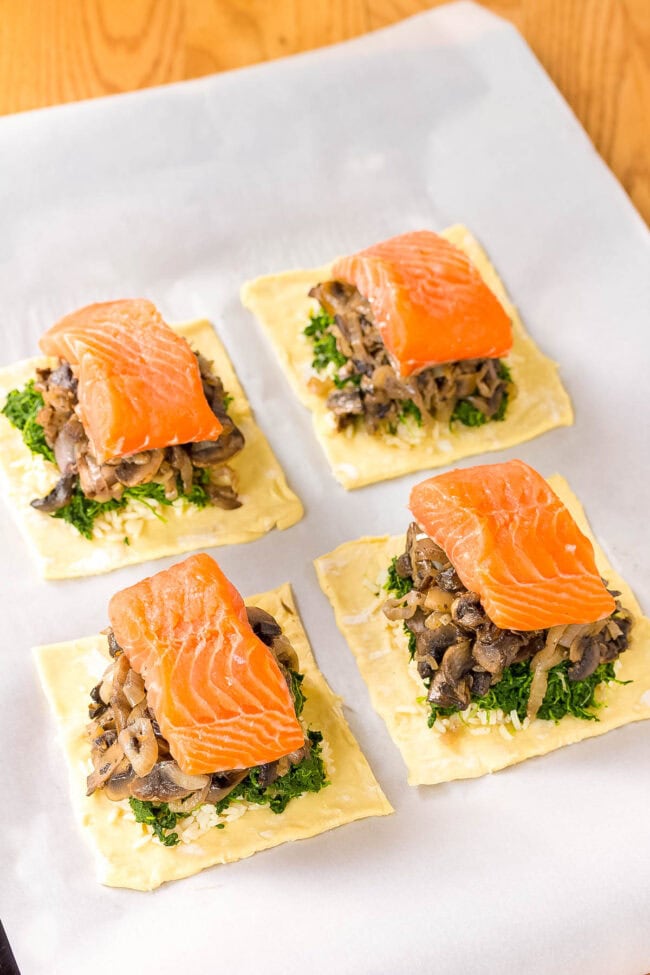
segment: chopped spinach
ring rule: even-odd
[[[583,720],[598,721],[597,712],[603,705],[595,700],[596,689],[602,683],[626,683],[616,680],[613,663],[600,664],[591,676],[581,681],[568,680],[567,672],[570,666],[570,661],[563,661],[549,671],[547,691],[536,717],[558,723],[567,713]],[[490,711],[500,709],[506,714],[516,711],[521,721],[525,720],[533,675],[529,661],[513,664],[504,670],[502,678],[481,697],[472,700],[480,710]],[[446,717],[460,712],[455,708],[442,708],[430,703],[429,727],[433,725],[438,717]]]
[[[303,710],[306,699],[301,686],[305,676],[293,670],[289,670],[290,685],[290,689],[293,699],[296,716],[300,716]]]
[[[10,391],[2,411],[12,425],[21,431],[25,443],[32,453],[42,454],[48,461],[54,462],[54,453],[45,440],[44,428],[36,421],[37,415],[44,406],[43,396],[34,387],[34,380],[30,380],[22,390],[17,389]]]
[[[92,539],[95,520],[100,516],[111,511],[123,510],[130,501],[137,501],[143,504],[159,518],[165,520],[152,506],[149,500],[168,507],[175,503],[166,497],[163,486],[155,483],[144,484],[126,488],[120,499],[112,499],[105,502],[98,502],[85,497],[78,482],[70,502],[51,515],[74,526],[85,538]],[[202,484],[193,484],[189,492],[184,492],[180,478],[177,482],[178,496],[199,507],[206,507],[210,499]]]
[[[462,399],[457,402],[450,419],[450,426],[455,420],[466,426],[473,427],[479,427],[490,421],[502,421],[505,417],[509,400],[509,393],[507,389],[503,396],[498,410],[492,417],[488,417],[480,410],[474,406],[466,399]],[[497,360],[497,373],[500,379],[512,384],[512,375],[510,369],[502,360]]]
[[[88,539],[92,539],[95,519],[105,513],[116,510],[120,510],[126,506],[126,501],[122,499],[118,500],[112,499],[106,502],[99,502],[91,500],[84,495],[78,482],[70,501],[57,511],[53,513],[51,517],[63,520],[77,529],[81,535]]]
[[[335,323],[335,318],[321,308],[319,312],[311,312],[310,321],[303,331],[305,335],[313,340],[314,348],[314,357],[311,364],[314,369],[319,372],[323,371],[332,363],[336,371],[348,362],[349,358],[339,351],[335,336],[330,329]],[[359,386],[362,377],[356,372],[342,379],[337,375],[333,376],[334,385],[341,390],[347,385]]]
[[[95,521],[100,515],[125,508],[130,501],[139,501],[160,518],[164,520],[149,502],[153,501],[165,506],[171,506],[174,502],[166,497],[163,485],[154,483],[143,484],[125,488],[121,498],[100,502],[88,498],[83,494],[78,480],[71,501],[50,516],[72,524],[86,539],[92,539]],[[34,380],[30,380],[23,389],[10,391],[2,412],[15,427],[21,431],[25,443],[32,453],[40,454],[53,464],[55,460],[53,450],[47,445],[43,427],[37,422],[36,417],[44,404],[42,396],[34,387]],[[184,491],[180,476],[177,480],[178,496],[202,509],[211,503],[206,487],[211,477],[207,470],[194,468],[194,484],[188,492]],[[226,394],[225,400],[227,406],[232,399]]]
[[[304,330],[304,334],[312,339],[314,344],[314,358],[311,366],[318,371],[322,371],[332,362],[338,369],[347,362],[348,358],[339,351],[334,334],[330,331],[335,322],[334,318],[322,309],[318,312],[311,312],[310,321]]]
[[[466,426],[473,427],[477,427],[485,424],[488,420],[487,416],[481,411],[475,407],[466,399],[462,399],[457,402],[450,419],[450,424],[457,421]]]
[[[187,817],[187,813],[175,813],[170,810],[167,803],[156,804],[131,797],[129,803],[134,814],[136,822],[150,826],[154,834],[163,845],[169,847],[177,845],[180,841],[178,834],[174,830],[179,820]]]
[[[511,371],[509,367],[506,363],[501,360],[498,360],[497,368],[497,372],[500,379],[504,381],[512,383],[512,376]]]
[[[413,580],[411,576],[403,578],[398,573],[396,568],[398,560],[396,556],[392,558],[388,571],[387,578],[383,588],[394,597],[399,598],[406,596],[413,587]]]
[[[537,716],[546,720],[560,721],[567,713],[579,719],[598,721],[597,710],[603,705],[595,700],[596,689],[602,683],[626,683],[616,680],[613,663],[600,664],[591,676],[582,681],[572,681],[567,678],[570,661],[563,661],[549,671],[547,690]],[[532,678],[530,661],[513,664],[504,670],[501,680],[480,697],[471,700],[479,709],[487,711],[502,710],[506,715],[515,710],[522,722],[526,716]],[[392,557],[384,589],[397,598],[403,598],[414,585],[411,577],[401,578],[396,571],[397,557]],[[431,728],[438,717],[442,718],[463,713],[457,708],[443,708],[431,703],[428,724]],[[404,620],[404,631],[408,638],[408,649],[411,660],[415,653],[415,637]],[[427,688],[431,680],[426,679],[422,681]]]
[[[241,783],[223,799],[216,804],[217,814],[221,814],[234,802],[238,800],[260,805],[268,805],[272,812],[279,814],[283,812],[290,800],[307,792],[318,792],[329,784],[326,777],[326,770],[321,755],[322,733],[309,730],[308,735],[310,746],[310,753],[300,762],[292,767],[269,786],[262,786],[259,782],[260,768],[253,768]]]
[[[398,423],[406,422],[409,418],[413,418],[418,427],[422,426],[422,414],[419,408],[413,400],[408,399],[400,402],[400,410],[397,417]]]
[[[404,598],[413,587],[413,580],[411,576],[403,578],[397,572],[396,566],[397,562],[397,557],[393,557],[388,570],[387,579],[383,587],[390,594],[396,598]],[[412,660],[416,650],[416,636],[408,626],[407,621],[403,621],[403,629],[407,637],[409,654]]]

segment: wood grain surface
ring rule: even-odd
[[[0,0],[0,114],[13,112],[200,76],[334,43],[395,22],[410,15],[439,5],[443,0]],[[508,19],[519,29],[646,220],[650,222],[650,0],[485,0],[483,5]]]

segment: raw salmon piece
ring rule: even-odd
[[[248,623],[244,601],[210,556],[201,553],[115,594],[108,607],[111,626],[133,669],[142,675],[151,708],[181,770],[188,774],[202,774],[251,767],[279,759],[304,745],[304,733],[296,716],[292,697],[272,652],[259,640]]]
[[[63,358],[78,368],[78,395],[81,418],[95,456],[101,462],[146,450],[191,442],[217,439],[223,427],[211,410],[203,392],[198,362],[187,342],[166,325],[156,307],[148,300],[136,299],[90,305],[65,317],[43,335],[39,344],[45,354]]]
[[[456,470],[433,477],[413,487],[409,506],[418,524],[445,552],[466,588],[477,593],[489,617],[498,627],[519,630],[541,629],[561,624],[586,623],[605,618],[615,610],[615,602],[602,582],[596,566],[592,544],[579,529],[569,512],[542,477],[522,461],[514,461]]]
[[[510,320],[499,301],[483,280],[479,272],[461,250],[434,232],[423,230],[403,234],[336,261],[332,271],[332,278],[354,285],[371,304],[374,321],[400,375],[407,376],[432,365],[475,358],[492,358],[507,354],[513,345]]]

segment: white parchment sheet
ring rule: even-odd
[[[466,223],[487,248],[537,342],[558,361],[576,409],[576,424],[489,459],[520,456],[546,474],[558,471],[569,478],[613,562],[650,610],[649,455],[650,249],[646,227],[515,30],[471,3],[458,3],[339,47],[194,82],[0,119],[0,363],[34,354],[38,336],[56,317],[87,302],[129,296],[151,297],[170,321],[207,315],[225,341],[258,418],[308,512],[301,524],[248,545],[214,552],[243,593],[259,592],[291,579],[321,669],[347,703],[350,723],[396,811],[393,817],[362,822],[161,888],[151,896],[102,888],[94,881],[92,860],[72,818],[64,761],[29,652],[32,645],[93,633],[105,626],[109,595],[171,561],[139,566],[103,577],[57,584],[39,581],[7,512],[0,504],[2,620],[0,727],[5,813],[0,830],[1,913],[23,975],[202,972],[275,973],[455,973],[634,975],[650,970],[650,725],[634,725],[480,780],[413,790],[316,582],[310,560],[350,537],[405,529],[407,491],[422,473],[348,494],[335,483],[312,434],[310,418],[292,396],[265,337],[237,300],[242,280],[279,269],[313,265],[407,229]]]

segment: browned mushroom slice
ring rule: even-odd
[[[135,772],[130,765],[129,768],[123,771],[113,773],[104,786],[104,793],[109,800],[113,801],[119,801],[127,798],[131,796],[131,786],[135,779]]]
[[[124,491],[124,487],[118,480],[115,467],[108,464],[99,465],[93,456],[89,452],[77,457],[77,462],[80,486],[83,493],[87,498],[100,502],[104,502],[114,499],[120,499]]]
[[[475,630],[482,624],[486,622],[486,614],[480,602],[480,598],[477,593],[469,592],[465,592],[456,597],[451,605],[451,613],[453,621],[465,629],[471,630]]]
[[[237,478],[235,472],[226,465],[210,471],[210,479],[204,487],[213,504],[226,510],[232,510],[241,507],[242,503],[237,496]]]
[[[350,388],[345,388],[331,393],[327,400],[327,407],[338,417],[348,417],[359,416],[364,413],[364,408],[361,394],[358,389]]]
[[[131,796],[146,801],[170,802],[170,800],[181,799],[203,788],[211,779],[207,776],[191,776],[183,774],[174,760],[167,760],[157,763],[148,775],[134,780],[131,789]]]
[[[30,502],[31,506],[38,510],[48,514],[52,514],[58,511],[70,502],[74,490],[75,478],[75,474],[69,473],[63,475],[49,494],[41,499],[35,499]]]
[[[299,667],[299,662],[298,657],[291,643],[285,635],[281,634],[274,638],[270,647],[276,658],[281,665],[289,670],[298,671]]]
[[[494,676],[501,676],[505,668],[513,662],[524,640],[512,631],[502,630],[488,622],[480,627],[476,640],[473,646],[473,655],[476,662],[485,670]]]
[[[63,474],[77,473],[77,461],[79,444],[84,443],[87,439],[82,425],[76,416],[72,416],[65,424],[58,435],[54,444],[54,454],[57,465]]]
[[[151,721],[142,714],[134,719],[129,719],[125,728],[119,733],[118,740],[136,775],[141,778],[149,774],[158,760],[158,748]]]
[[[110,777],[120,764],[125,756],[122,748],[118,741],[115,741],[107,750],[100,755],[93,755],[93,760],[95,764],[94,770],[87,778],[87,796],[92,795],[94,791],[102,786]]]
[[[180,475],[184,493],[189,493],[193,484],[193,468],[191,459],[189,454],[185,448],[180,446],[173,446],[170,450],[170,461],[171,465]]]
[[[234,789],[249,773],[250,769],[245,769],[213,774],[211,778],[210,788],[205,801],[211,803],[216,803],[220,801],[230,794]]]
[[[124,486],[132,487],[142,484],[150,483],[159,471],[164,459],[165,451],[161,449],[155,449],[131,455],[123,459],[115,466],[115,476]]]
[[[267,646],[271,646],[274,638],[281,635],[281,628],[273,616],[267,612],[257,607],[247,607],[246,611],[249,624],[255,633]]]
[[[124,686],[130,667],[128,660],[124,654],[120,654],[115,660],[111,676],[110,703],[118,733],[125,728],[132,710],[131,706],[124,693]],[[102,688],[102,697],[104,692]]]
[[[462,710],[468,708],[471,698],[471,692],[469,674],[473,661],[471,650],[469,642],[464,641],[453,645],[446,650],[440,666],[433,676],[427,697],[428,701],[446,709],[456,707]]]

